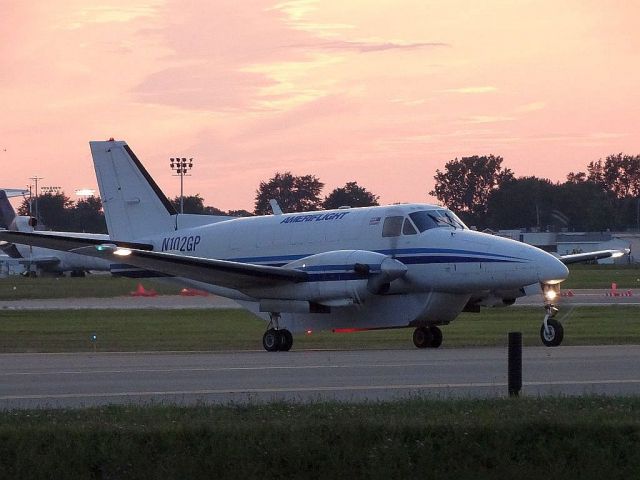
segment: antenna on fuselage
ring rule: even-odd
[[[281,215],[284,213],[283,212],[278,203],[276,199],[270,199],[269,202],[270,205],[273,213],[273,215]]]

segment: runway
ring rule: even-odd
[[[0,300],[0,310],[40,310],[125,309],[237,309],[242,307],[232,300],[214,295],[200,296],[160,295],[153,297],[138,297],[126,296],[107,298],[66,298],[44,299]],[[589,306],[618,305],[640,305],[640,290],[621,290],[619,296],[609,296],[610,290],[600,289],[570,290],[572,296],[561,297],[558,301],[558,305]],[[514,306],[534,306],[539,307],[545,303],[541,294],[518,298]]]
[[[262,351],[216,353],[114,353],[90,354],[0,354],[0,409],[43,407],[81,407],[111,404],[193,404],[248,403],[282,400],[304,402],[321,400],[364,401],[387,400],[419,396],[442,397],[499,397],[507,394],[507,348],[479,348],[434,350],[308,351],[269,353]],[[553,348],[537,347],[525,348],[523,354],[523,395],[640,395],[640,346],[582,346]]]
[[[570,289],[568,290],[562,290],[562,296],[558,298],[556,302],[560,307],[565,306],[597,306],[620,305],[640,305],[640,291],[632,289],[621,289],[613,292],[608,289]],[[544,297],[540,294],[518,298],[514,306],[539,306],[544,304]]]

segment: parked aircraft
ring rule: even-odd
[[[439,327],[453,321],[461,312],[514,304],[517,298],[542,291],[545,295],[545,313],[540,333],[543,344],[557,347],[563,340],[563,326],[554,318],[560,283],[569,275],[565,263],[610,256],[621,252],[607,251],[557,257],[527,244],[471,230],[451,211],[441,206],[422,204],[395,205],[285,214],[274,208],[274,215],[244,218],[202,217],[199,225],[186,225],[125,141],[90,141],[91,150],[111,240],[71,238],[60,234],[0,232],[0,240],[46,247],[125,263],[140,274],[172,276],[184,284],[233,299],[268,321],[262,344],[267,351],[289,351],[293,342],[292,333],[319,330],[339,332],[414,327],[413,342],[419,348],[440,346],[443,337]]]
[[[70,271],[72,276],[83,276],[87,270],[109,270],[111,262],[105,259],[88,257],[88,256],[19,244],[8,243],[0,247],[8,256],[15,259],[26,268],[27,272],[34,275],[38,272],[43,272],[51,274],[58,274]],[[34,232],[35,219],[29,216],[18,216],[7,197],[18,195],[11,192],[22,192],[16,189],[0,190],[0,223],[4,224],[9,231]],[[89,238],[103,242],[109,240],[109,236],[102,234],[70,233],[50,232]]]

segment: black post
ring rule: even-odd
[[[508,350],[508,392],[510,397],[517,397],[522,387],[522,332],[509,332],[508,337],[509,341]]]

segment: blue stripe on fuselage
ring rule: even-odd
[[[475,251],[448,249],[424,248],[411,248],[407,249],[394,249],[376,250],[373,252],[393,256],[398,260],[406,264],[454,263],[492,262],[502,262],[519,263],[528,262],[529,260],[523,258],[499,254]],[[227,260],[244,263],[263,264],[271,266],[282,266],[292,261],[298,260],[310,256],[310,254],[305,255],[295,255],[233,258]]]

